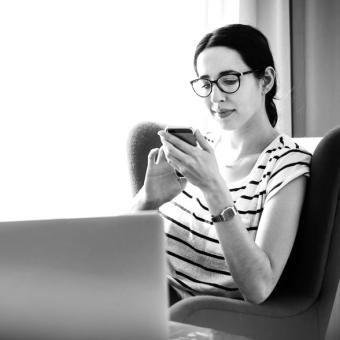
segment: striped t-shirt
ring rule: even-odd
[[[209,210],[200,189],[188,183],[184,190],[171,201],[161,206],[159,210],[164,219],[167,242],[168,276],[170,283],[179,293],[183,297],[194,295],[213,295],[240,298],[241,295],[230,273],[227,262],[222,251]],[[298,146],[290,137],[280,134],[264,149],[247,177],[240,181],[228,185],[236,207],[247,230],[255,240],[262,212],[267,201],[289,182],[302,175],[309,176],[309,167],[311,159],[311,154]]]

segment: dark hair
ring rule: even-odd
[[[200,53],[207,48],[220,46],[230,48],[236,50],[241,56],[243,60],[252,70],[256,70],[255,75],[259,79],[263,77],[266,67],[271,66],[275,69],[274,61],[267,38],[258,30],[252,26],[240,24],[234,24],[219,28],[210,33],[207,34],[197,45],[194,57],[194,67],[197,74],[197,59]],[[274,83],[270,91],[266,94],[265,105],[268,118],[273,127],[276,125],[278,117],[276,107],[274,100],[277,89],[277,82],[275,77]]]

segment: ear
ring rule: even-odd
[[[276,76],[276,73],[273,67],[269,66],[265,69],[264,75],[262,79],[262,90],[263,94],[264,94],[268,93],[271,89],[273,87]]]

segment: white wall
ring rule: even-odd
[[[131,198],[128,180],[126,153],[126,137],[133,124],[145,120],[158,120],[170,124],[203,126],[208,116],[201,102],[192,92],[189,81],[195,77],[192,65],[193,52],[198,41],[212,24],[216,7],[207,18],[207,10],[215,0],[144,0],[117,1],[103,0],[5,0],[0,2],[0,220],[9,220],[112,215],[125,211]],[[225,5],[228,1],[219,1],[220,6]],[[233,2],[237,9],[238,1]],[[221,23],[226,19],[222,15]]]

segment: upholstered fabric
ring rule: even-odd
[[[128,158],[132,192],[136,194],[143,184],[147,166],[147,158],[148,154],[151,149],[160,147],[161,144],[159,136],[157,134],[158,131],[164,128],[164,125],[159,124],[151,122],[141,122],[132,129],[129,135],[127,149]]]

